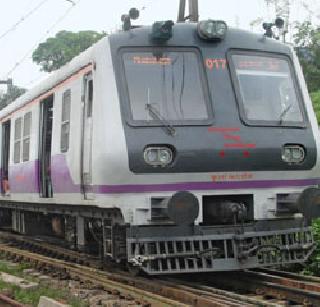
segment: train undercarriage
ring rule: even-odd
[[[176,273],[185,273],[234,270],[305,262],[315,249],[315,245],[311,229],[305,222],[304,218],[253,221],[231,225],[196,225],[192,224],[178,225],[130,226],[125,224],[119,209],[107,209],[83,206],[30,204],[7,202],[1,202],[0,226],[18,233],[36,236],[36,235],[55,237],[64,245],[70,248],[93,254],[106,261],[111,260],[120,263],[125,263],[136,270],[140,270],[152,275]]]

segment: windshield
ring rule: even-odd
[[[303,122],[303,118],[288,61],[284,58],[265,56],[241,55],[233,55],[232,59],[235,70],[245,117],[250,121],[259,121],[272,122],[281,125],[284,123],[293,122],[291,123]]]
[[[177,51],[163,50],[158,48],[151,51],[133,52],[127,52],[123,54],[124,69],[127,82],[132,119],[135,121],[159,122],[159,119],[176,123],[188,121],[207,120],[208,116],[207,104],[204,93],[200,71],[200,66],[197,53],[190,51]],[[157,119],[150,110],[150,109],[159,115]]]

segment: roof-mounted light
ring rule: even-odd
[[[225,36],[227,31],[227,25],[224,21],[218,20],[206,20],[204,21],[200,21],[198,24],[198,33],[201,38],[207,40],[220,40],[224,39]]]
[[[151,39],[153,40],[164,41],[169,40],[172,36],[172,28],[174,24],[174,22],[170,20],[166,20],[168,21],[158,21],[153,24],[152,27]]]

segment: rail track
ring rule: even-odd
[[[124,298],[129,298],[142,306],[285,306],[289,305],[320,306],[320,278],[303,276],[291,273],[267,269],[238,272],[189,275],[179,275],[175,277],[133,277],[125,272],[112,268],[102,269],[102,263],[95,257],[48,243],[42,240],[0,231],[0,254],[5,257],[18,262],[24,261],[30,263],[41,271],[62,279],[68,279],[81,280],[87,285],[98,287]]]
[[[1,294],[0,295],[0,306],[3,307],[24,307],[24,305],[19,303],[19,302],[16,301],[5,295]]]
[[[277,305],[289,305],[320,306],[320,278],[316,277],[310,277],[292,273],[269,269],[260,269],[258,270],[248,270],[241,272],[230,272],[211,274],[201,279],[201,285],[199,285],[199,280],[197,279],[193,282],[194,287],[199,287],[203,289],[210,289],[210,287],[221,288],[236,291],[247,292],[249,297],[253,297],[259,299],[267,299],[271,303],[273,302]]]

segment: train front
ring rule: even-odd
[[[169,21],[156,23],[152,26],[135,29],[111,36],[110,41],[122,114],[129,170],[122,176],[128,181],[117,190],[120,194],[118,198],[125,204],[122,208],[128,226],[126,231],[127,255],[129,263],[151,274],[160,274],[230,270],[304,262],[310,255],[315,247],[310,227],[311,219],[318,215],[319,191],[317,187],[319,180],[317,170],[317,148],[318,128],[299,65],[291,49],[286,45],[262,35],[228,28],[224,22],[209,20],[195,24],[173,24]]]

